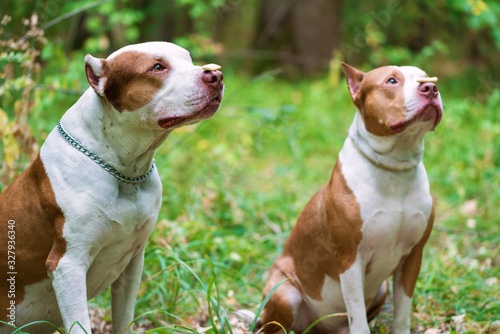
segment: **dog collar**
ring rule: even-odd
[[[138,183],[143,181],[149,177],[152,173],[155,167],[154,159],[151,164],[150,170],[145,174],[134,178],[126,176],[122,174],[98,156],[86,148],[66,131],[62,125],[61,120],[57,124],[57,128],[62,137],[71,145],[89,158],[114,177],[122,181],[132,183]]]
[[[360,154],[365,158],[373,165],[378,168],[394,172],[400,172],[409,171],[415,168],[415,166],[408,167],[402,168],[398,168],[387,165],[375,160],[367,155],[364,151],[362,151],[360,147],[354,141],[351,136],[350,138],[353,145]]]

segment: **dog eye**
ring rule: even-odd
[[[397,84],[399,82],[394,78],[393,77],[389,78],[386,82],[387,83],[393,84]]]
[[[158,63],[156,63],[152,68],[151,70],[154,72],[160,72],[164,70],[165,68],[162,64]]]

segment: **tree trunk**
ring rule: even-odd
[[[339,46],[340,38],[340,28],[341,0],[267,0],[262,3],[259,32],[256,42],[256,47],[270,51],[269,55],[283,63],[297,67],[301,73],[310,74],[315,74],[327,67],[333,51]]]

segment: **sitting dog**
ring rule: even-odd
[[[86,75],[90,86],[78,101],[66,112],[57,126],[48,136],[35,160],[0,196],[0,258],[4,261],[9,260],[9,267],[1,273],[0,319],[12,325],[20,326],[38,320],[45,320],[57,325],[64,324],[65,330],[73,334],[91,331],[87,301],[111,285],[112,297],[112,322],[115,333],[130,332],[134,314],[134,307],[142,273],[145,244],[157,220],[162,200],[162,184],[153,159],[154,153],[173,129],[211,117],[217,110],[223,97],[223,77],[218,65],[193,66],[189,53],[184,49],[167,42],[153,42],[126,46],[103,60],[87,55],[85,59]],[[47,325],[37,325],[27,328],[30,333],[54,332],[53,328]],[[14,327],[0,324],[0,333],[10,333]]]
[[[329,182],[316,193],[302,212],[285,245],[283,252],[274,263],[264,290],[264,297],[281,282],[265,307],[262,316],[264,333],[280,333],[281,327],[269,323],[274,320],[287,329],[300,333],[318,319],[324,317],[309,333],[370,333],[368,321],[380,311],[388,293],[387,278],[393,276],[394,298],[394,312],[393,333],[409,333],[412,295],[420,268],[423,248],[431,232],[434,216],[434,209],[427,176],[422,160],[424,134],[434,130],[442,117],[442,102],[434,78],[430,78],[421,70],[415,67],[386,66],[364,73],[346,64],[342,64],[347,80],[349,90],[357,110]],[[327,316],[336,313],[348,313],[344,316]]]

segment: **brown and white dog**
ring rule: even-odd
[[[161,205],[162,187],[160,178],[153,161],[155,151],[173,129],[205,119],[213,115],[219,107],[223,93],[223,78],[218,66],[193,66],[189,53],[184,49],[167,42],[153,42],[127,46],[113,53],[105,60],[86,55],[85,60],[86,75],[91,87],[82,96],[63,116],[59,125],[49,134],[36,159],[0,196],[0,257],[4,263],[9,260],[7,269],[2,265],[0,300],[0,319],[13,325],[20,326],[36,320],[45,320],[57,325],[63,324],[67,332],[76,333],[91,332],[87,300],[111,285],[112,295],[112,316],[114,333],[131,332],[129,325],[133,320],[135,303],[142,273],[145,244],[155,224]],[[46,324],[27,328],[28,332],[41,333],[55,331]],[[0,333],[11,333],[12,327],[0,324]]]
[[[268,334],[281,332],[280,327],[268,323],[276,320],[286,329],[300,333],[320,317],[326,317],[309,333],[370,333],[368,321],[380,311],[388,292],[386,279],[393,275],[394,305],[393,333],[409,333],[412,295],[420,268],[423,248],[431,232],[434,216],[434,209],[427,176],[422,160],[424,134],[435,129],[442,116],[442,103],[437,87],[423,71],[415,67],[386,66],[364,73],[348,65],[343,64],[350,92],[357,111],[329,182],[320,189],[303,210],[284,247],[283,252],[275,262],[264,290],[266,296],[279,281],[286,280],[277,289],[265,307],[262,315],[263,331]],[[348,313],[348,318],[341,316],[327,316],[333,313]]]

